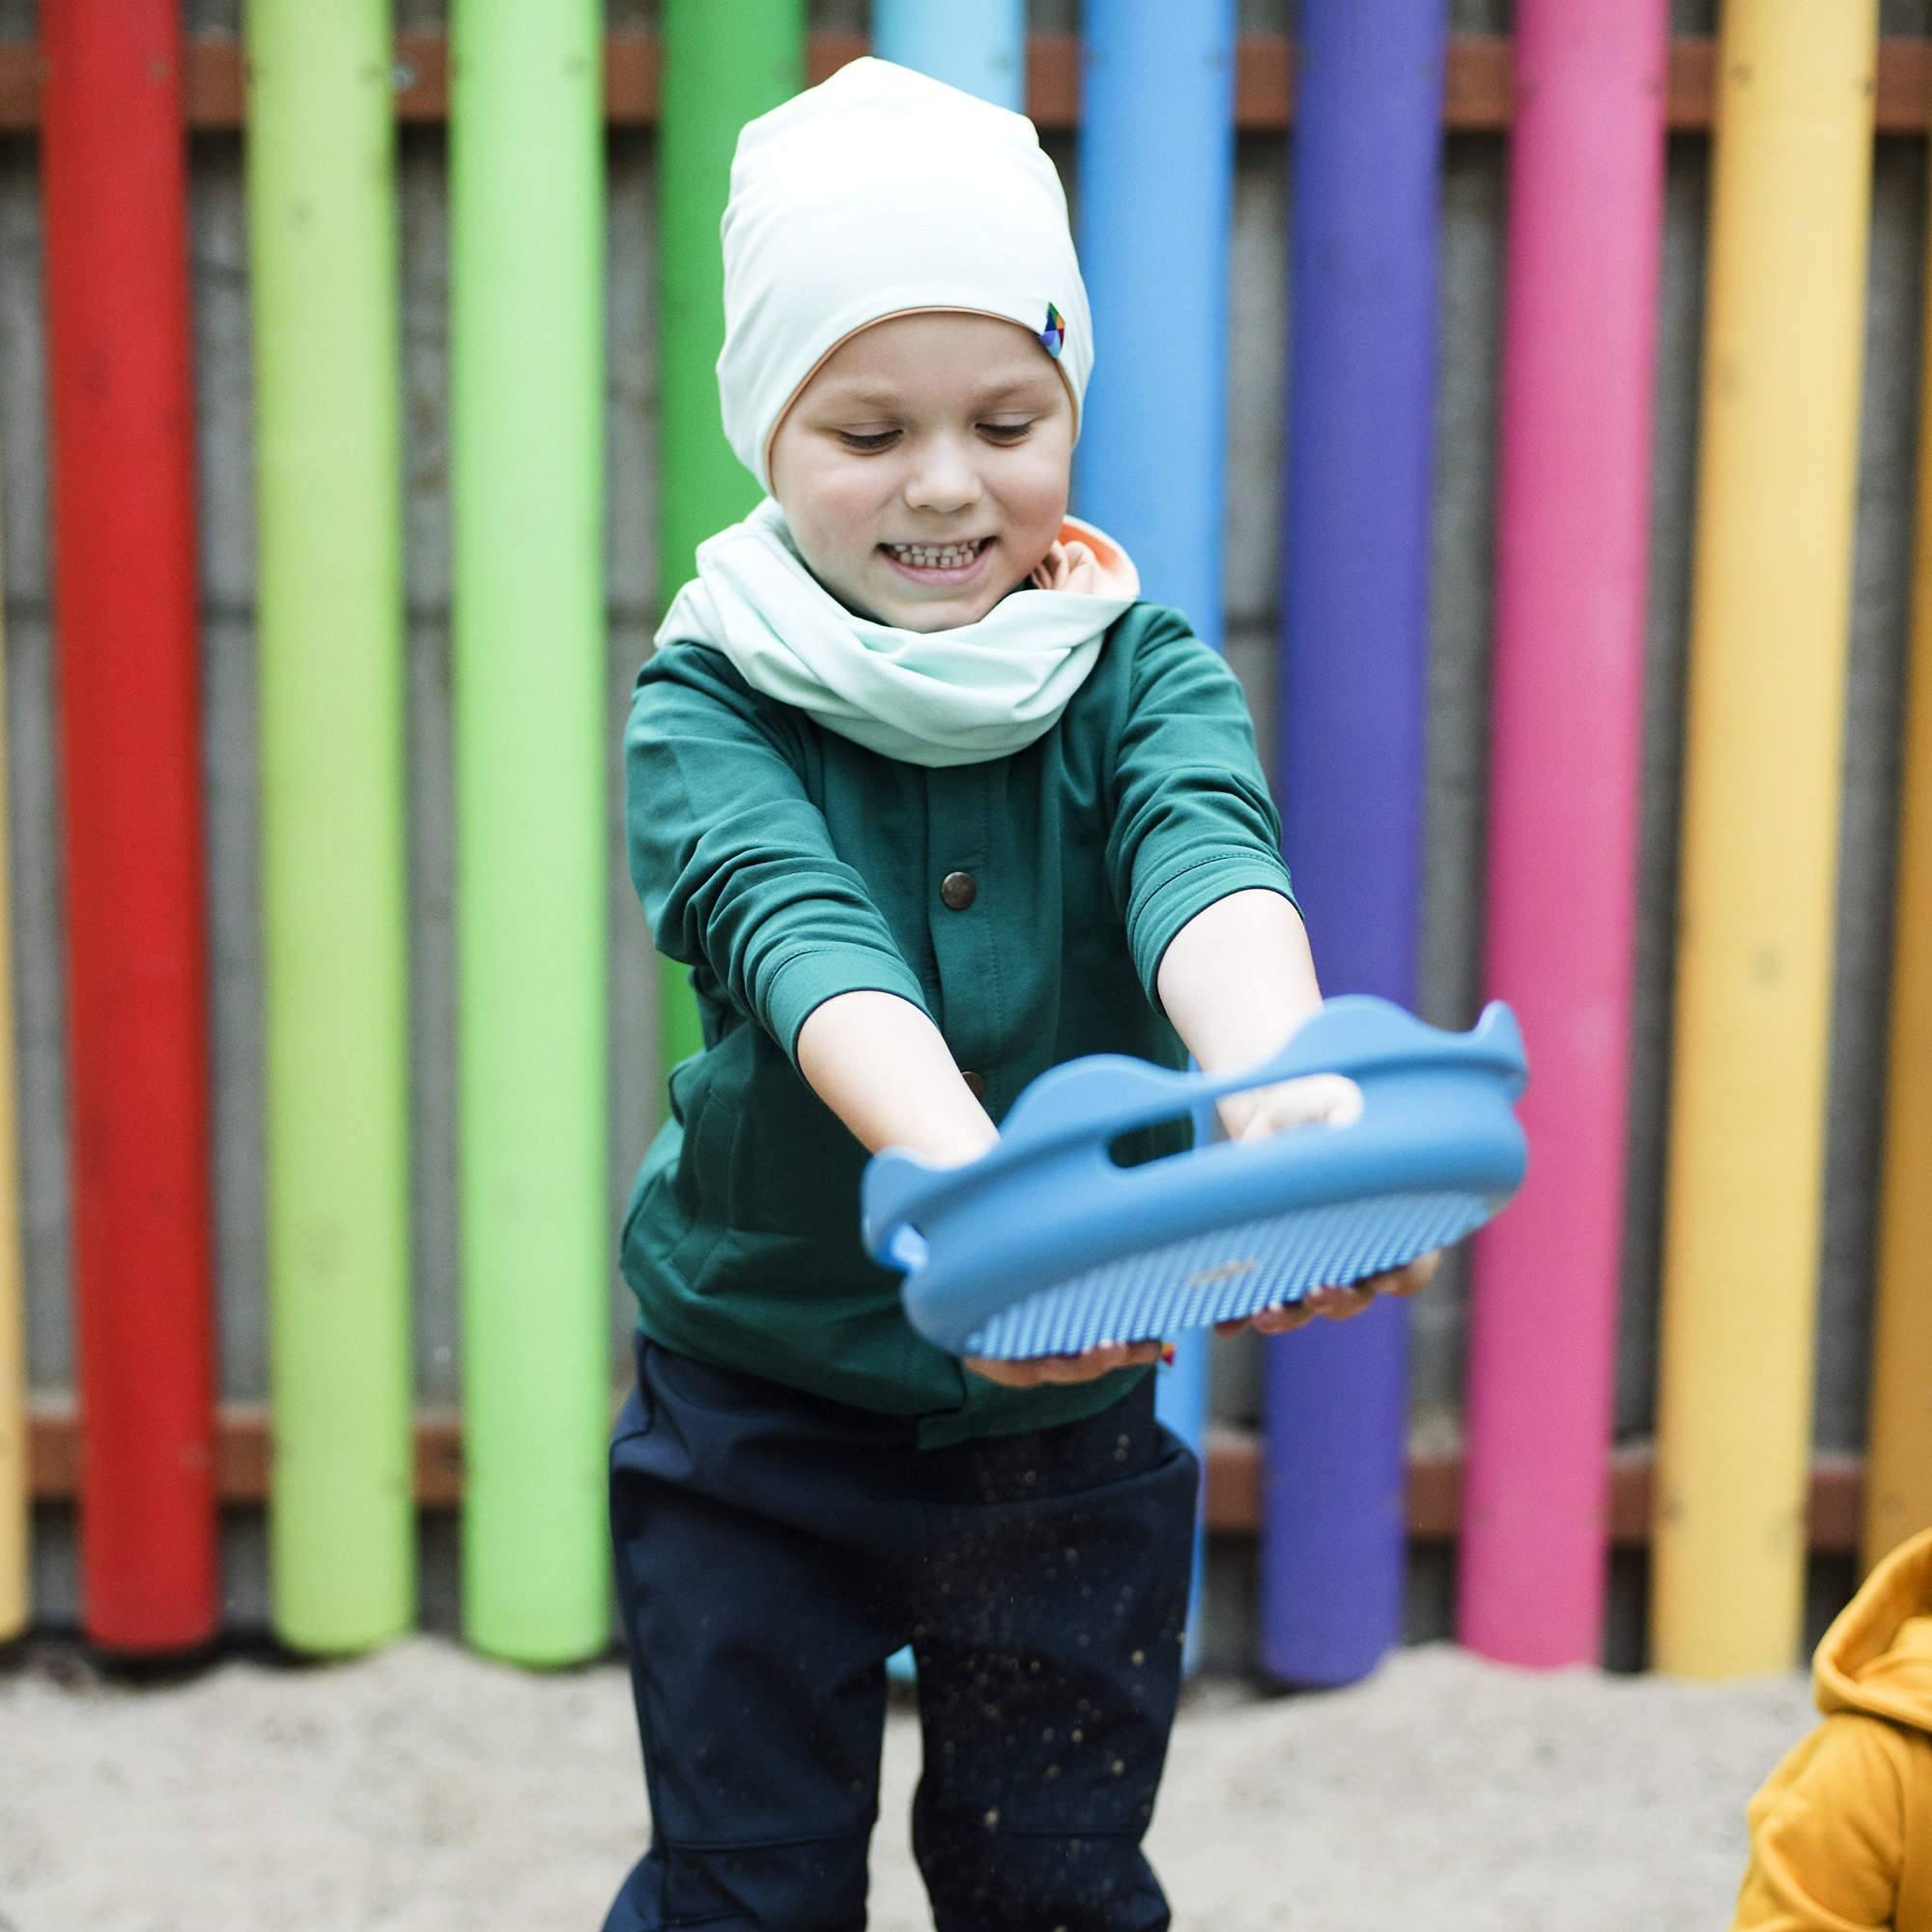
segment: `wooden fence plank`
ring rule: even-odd
[[[1208,1437],[1208,1520],[1210,1532],[1238,1539],[1256,1535],[1261,1498],[1260,1439],[1254,1433],[1217,1425]],[[216,1489],[224,1505],[256,1505],[268,1499],[271,1462],[268,1407],[257,1404],[223,1404],[216,1423]],[[77,1491],[82,1436],[75,1406],[64,1398],[31,1399],[28,1413],[29,1488],[37,1503],[71,1502]],[[1811,1462],[1807,1540],[1814,1554],[1852,1554],[1859,1545],[1863,1469],[1861,1456],[1821,1453]],[[1453,1542],[1457,1534],[1463,1474],[1460,1451],[1411,1451],[1408,1460],[1407,1516],[1409,1537],[1420,1542]],[[453,1407],[425,1407],[415,1413],[415,1497],[420,1508],[442,1511],[457,1508],[464,1489],[461,1417]],[[1621,1446],[1612,1457],[1606,1501],[1612,1544],[1627,1548],[1647,1547],[1651,1532],[1652,1447],[1646,1442]],[[623,1392],[612,1391],[612,1414]]]

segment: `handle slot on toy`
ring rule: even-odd
[[[1191,1107],[1178,1108],[1154,1120],[1112,1136],[1105,1144],[1106,1156],[1116,1168],[1131,1171],[1163,1161],[1196,1156],[1210,1147],[1231,1144],[1218,1100],[1198,1099]],[[1265,1077],[1253,1078],[1220,1095],[1223,1100],[1250,1092],[1259,1094],[1289,1085],[1306,1085],[1309,1104],[1304,1119],[1281,1121],[1277,1130],[1299,1132],[1321,1129],[1337,1133],[1354,1124],[1366,1110],[1366,1097],[1359,1083],[1336,1075],[1303,1075],[1287,1082]],[[1194,1130],[1193,1147],[1173,1149],[1130,1158],[1133,1141],[1185,1124]],[[1333,1092],[1326,1083],[1346,1081],[1346,1093]]]

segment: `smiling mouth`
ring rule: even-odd
[[[943,544],[884,544],[879,547],[902,568],[923,574],[943,575],[969,569],[994,541],[990,536],[964,542]]]

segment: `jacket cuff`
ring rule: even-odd
[[[812,949],[788,955],[773,970],[766,982],[762,1002],[766,1026],[797,1068],[797,1037],[810,1012],[828,1000],[844,993],[867,990],[886,992],[903,998],[923,1012],[929,1010],[917,979],[900,958],[858,946]]]
[[[1285,863],[1250,846],[1235,850],[1195,856],[1139,895],[1127,918],[1127,938],[1137,973],[1155,1011],[1166,1017],[1157,990],[1158,969],[1168,947],[1188,923],[1213,903],[1241,890],[1264,889],[1277,892],[1300,912]]]

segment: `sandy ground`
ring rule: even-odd
[[[543,1678],[485,1662],[439,1639],[418,1638],[355,1663],[300,1668],[230,1662],[173,1684],[128,1687],[30,1659],[0,1675],[0,1928],[14,1932],[592,1932],[644,1829],[626,1679],[610,1665]],[[1401,1652],[1368,1684],[1326,1695],[1268,1698],[1214,1682],[1189,1690],[1151,1842],[1182,1932],[1427,1927],[1432,1932],[1724,1928],[1745,1851],[1743,1804],[1760,1777],[1809,1722],[1807,1686],[1797,1675],[1713,1688],[1583,1672],[1518,1674],[1438,1644]],[[882,1821],[875,1840],[872,1924],[877,1932],[929,1927],[905,1832],[919,1746],[910,1710],[895,1707],[887,1744]]]

